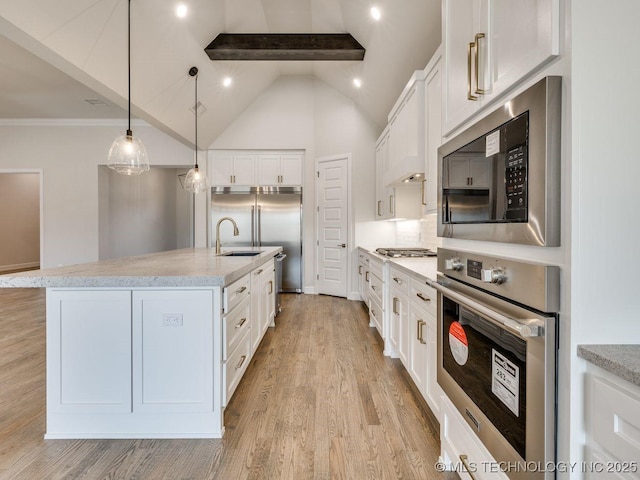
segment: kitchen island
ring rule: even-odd
[[[251,357],[275,314],[274,256],[281,251],[281,247],[242,248],[244,256],[215,255],[212,248],[185,249],[0,276],[0,287],[47,288],[47,425],[46,438],[220,438],[224,432],[223,409],[245,371]]]

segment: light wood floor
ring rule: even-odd
[[[439,452],[438,430],[431,413],[397,360],[383,357],[380,339],[369,324],[363,304],[324,296],[284,295],[284,312],[277,319],[277,328],[269,330],[225,413],[226,434],[223,440],[44,440],[45,424],[45,296],[42,290],[0,289],[0,479],[165,479],[169,480],[240,479],[429,479],[458,477],[436,473],[433,467]]]

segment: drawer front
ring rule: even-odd
[[[229,313],[246,298],[249,296],[250,290],[250,275],[248,274],[230,285],[224,288],[223,293],[223,309],[224,313]]]
[[[391,267],[389,277],[390,286],[396,289],[401,292],[405,295],[409,295],[409,290],[410,280],[408,275],[393,267]]]
[[[369,279],[369,292],[371,297],[376,300],[378,304],[382,305],[383,285],[382,279],[372,272],[370,272]]]
[[[234,351],[246,332],[250,330],[251,320],[250,316],[251,312],[251,303],[248,297],[230,313],[223,318],[223,334],[225,339],[223,351],[223,360],[227,360],[229,354]]]
[[[369,263],[369,267],[370,271],[380,279],[384,278],[383,277],[383,266],[382,262],[375,259],[371,258]]]
[[[251,356],[251,337],[247,331],[244,337],[242,337],[236,349],[231,354],[227,360],[225,367],[225,373],[226,397],[224,405],[227,405],[239,383],[250,362]]]
[[[370,318],[370,322],[375,326],[379,333],[382,338],[384,338],[382,327],[382,319],[383,311],[380,303],[373,299],[370,302],[369,310]]]
[[[409,296],[411,301],[418,305],[425,310],[435,316],[437,297],[436,290],[425,283],[414,278],[410,278],[410,291]]]
[[[640,397],[637,393],[622,388],[600,377],[590,374],[592,396],[591,400],[590,417],[592,424],[592,439],[606,451],[612,454],[622,461],[640,460],[640,419],[638,415],[640,408]]]
[[[254,270],[252,273],[258,275],[262,274],[265,272],[270,271],[274,271],[275,267],[274,261],[272,258],[271,260],[262,265]]]

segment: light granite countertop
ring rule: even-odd
[[[613,344],[609,345],[578,345],[578,356],[607,371],[619,377],[636,385],[640,386],[640,345],[628,344]]]
[[[375,249],[371,249],[367,247],[360,246],[359,248],[367,252],[373,256],[383,261],[401,269],[410,274],[417,275],[423,279],[429,285],[437,280],[437,257],[407,258],[391,258],[380,255],[375,252]]]
[[[30,271],[0,276],[0,288],[51,288],[142,287],[193,287],[224,286],[233,282],[269,260],[282,251],[282,247],[238,247],[223,249],[223,253],[231,251],[261,251],[257,256],[215,256],[213,248],[188,248],[143,255]]]

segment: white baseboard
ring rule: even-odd
[[[310,294],[315,295],[316,293],[315,286],[305,286],[303,290],[304,294]]]

